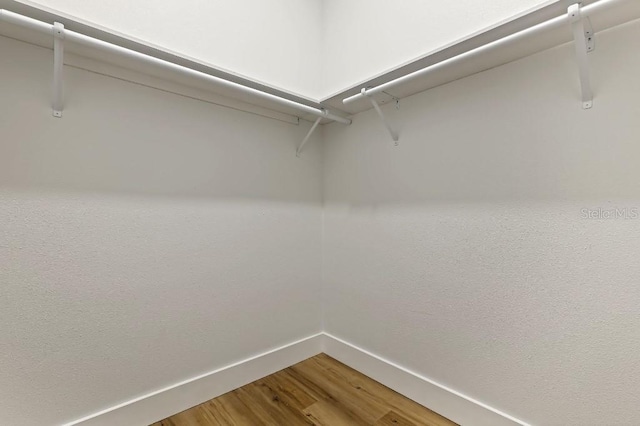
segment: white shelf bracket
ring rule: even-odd
[[[398,146],[399,136],[397,132],[393,130],[384,115],[384,114],[376,100],[372,96],[368,95],[366,90],[364,87],[361,91],[362,95],[367,96],[372,105],[378,114],[387,130],[391,137],[394,142],[395,146]]]
[[[568,9],[568,14],[572,27],[575,44],[579,73],[582,95],[582,103],[583,109],[589,109],[593,107],[593,94],[591,86],[588,60],[587,56],[588,52],[594,50],[594,35],[589,23],[587,23],[588,29],[585,31],[585,20],[582,15],[580,2],[572,5]]]
[[[303,140],[296,150],[296,156],[299,157],[302,150],[305,145],[308,141],[311,136],[316,129],[320,122],[322,118],[323,117],[318,117],[315,121]]]
[[[64,44],[65,32],[64,25],[58,22],[55,22],[53,27],[54,45],[54,61],[53,84],[53,101],[52,105],[53,109],[53,116],[58,118],[62,117],[63,105],[63,75],[64,53]]]

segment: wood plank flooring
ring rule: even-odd
[[[325,354],[320,354],[295,365],[156,423],[151,426],[258,426],[263,425],[286,426],[359,426],[456,426],[453,422],[420,405],[341,363]]]

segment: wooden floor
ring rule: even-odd
[[[393,391],[377,382],[324,354],[321,354],[288,368],[156,423],[152,426],[230,425],[245,426],[273,425],[280,426],[312,425],[323,426],[450,426],[455,424],[447,419]]]

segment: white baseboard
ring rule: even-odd
[[[405,396],[421,404],[461,425],[468,426],[511,426],[516,425],[529,426],[527,423],[420,375],[327,333],[323,333],[323,352]]]
[[[408,370],[343,340],[327,333],[319,333],[173,385],[109,408],[69,423],[63,426],[148,425],[228,392],[323,352],[407,397],[464,426],[529,426],[527,423]]]
[[[148,425],[216,397],[316,355],[322,352],[323,334],[320,333],[286,345],[187,380],[96,413],[69,423],[63,426]]]

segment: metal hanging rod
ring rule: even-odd
[[[441,69],[482,55],[489,51],[521,39],[535,36],[545,31],[572,24],[575,26],[576,19],[585,19],[592,15],[602,12],[628,0],[601,0],[583,7],[578,6],[579,15],[576,15],[576,7],[565,14],[476,48],[391,81],[372,88],[366,88],[354,95],[342,100],[345,105],[385,91],[417,78],[426,76]],[[583,105],[586,109],[590,108],[589,98],[590,90],[586,86],[587,82],[585,78],[588,74],[585,69],[586,65],[585,57],[579,51],[579,62],[582,88],[587,89],[587,93],[583,93]],[[577,38],[579,30],[574,30],[577,44],[583,45],[581,38]]]
[[[4,9],[0,9],[0,21],[28,28],[55,37],[55,70],[54,75],[54,116],[58,117],[62,115],[61,59],[63,50],[62,43],[72,42],[88,47],[111,53],[116,53],[125,57],[137,60],[184,75],[231,88],[251,95],[260,98],[310,114],[347,125],[351,124],[352,120],[331,113],[323,109],[313,107],[249,87],[217,77],[136,51],[65,29],[60,24],[54,25],[27,17]]]

